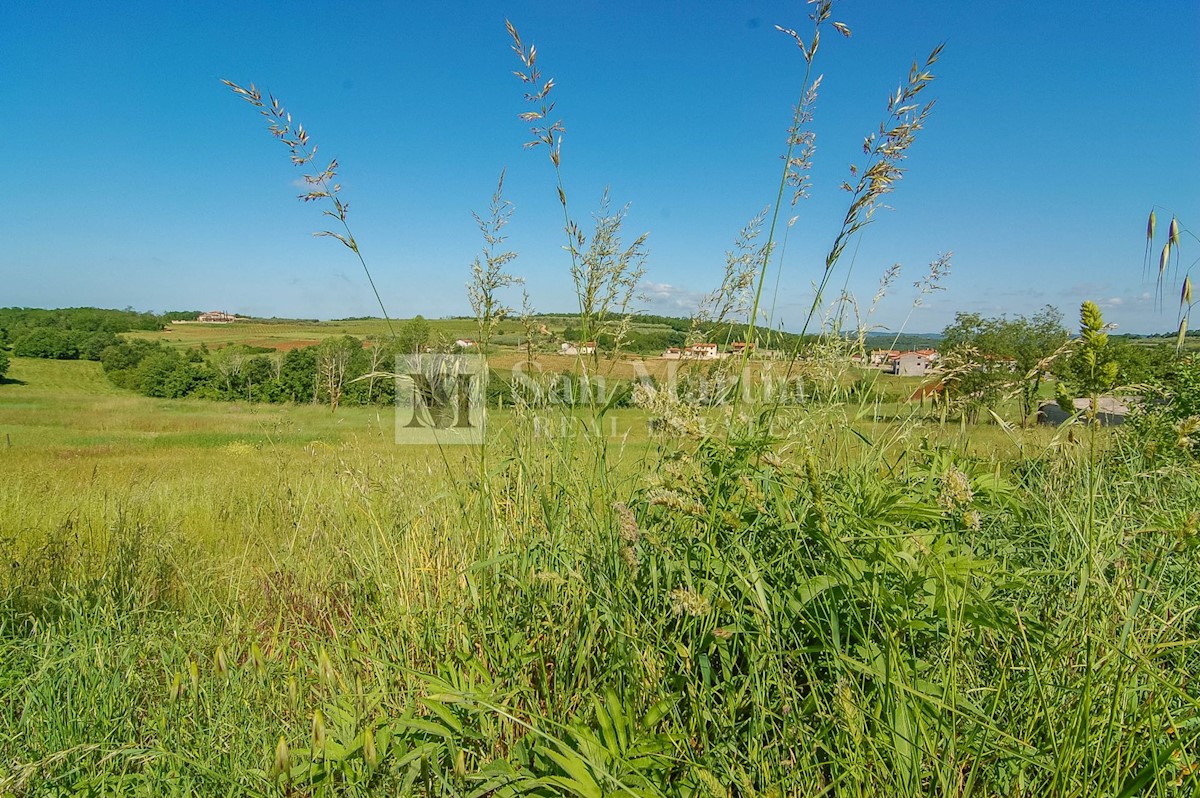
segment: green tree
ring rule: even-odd
[[[10,365],[10,359],[6,351],[2,348],[0,348],[0,378],[3,378],[7,372]]]
[[[194,379],[190,365],[173,350],[162,348],[142,360],[135,370],[133,380],[135,389],[147,396],[162,398],[180,398],[188,395],[192,390]]]
[[[208,362],[210,367],[216,375],[226,397],[231,399],[240,398],[244,381],[242,375],[243,370],[250,356],[245,347],[237,345],[229,345],[216,350],[210,355]]]
[[[429,345],[431,330],[429,323],[423,316],[418,315],[402,325],[397,335],[397,348],[401,354],[417,354]]]
[[[364,372],[362,367],[363,353],[362,341],[349,335],[327,338],[315,347],[317,397],[329,403],[331,409],[336,410],[342,401],[347,383]]]
[[[317,401],[316,374],[316,347],[307,347],[288,351],[283,358],[278,379],[280,393],[282,400],[300,403],[311,403]]]
[[[134,340],[107,347],[101,354],[100,361],[105,374],[113,384],[119,387],[139,390],[135,377],[135,373],[140,363],[146,358],[164,348],[160,343],[141,340]]]
[[[242,371],[242,388],[247,401],[270,401],[276,373],[271,356],[265,355],[256,355],[249,358],[244,365]]]
[[[1096,399],[1102,394],[1113,390],[1118,381],[1120,366],[1115,350],[1111,348],[1100,308],[1094,302],[1086,301],[1081,304],[1080,319],[1080,345],[1059,371],[1058,400],[1063,409],[1073,411],[1072,397],[1089,397],[1092,401],[1089,415],[1094,416],[1096,409]]]
[[[48,327],[31,328],[14,340],[13,353],[21,357],[56,359],[78,359],[79,352],[68,332]]]
[[[1043,376],[1053,355],[1067,342],[1069,334],[1063,325],[1063,314],[1052,306],[1047,306],[1031,317],[1020,316],[987,318],[975,313],[956,313],[955,322],[943,330],[942,348],[952,365],[957,392],[973,398],[975,408],[993,407],[1006,392],[1013,389],[1019,396],[1023,420],[1028,420],[1034,412]]]
[[[113,333],[106,330],[98,331],[78,331],[71,334],[70,339],[78,354],[78,358],[95,361],[99,360],[102,353],[107,347],[117,344],[120,339]]]

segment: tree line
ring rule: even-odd
[[[383,374],[394,370],[394,357],[399,352],[394,342],[364,341],[349,335],[328,338],[316,345],[283,352],[242,345],[232,345],[210,350],[205,346],[181,351],[156,342],[140,340],[124,341],[105,349],[99,360],[106,375],[113,384],[154,398],[196,398],[275,403],[325,403],[335,408],[341,405],[389,404],[394,401],[394,381]]]
[[[119,343],[118,334],[133,331],[160,331],[170,319],[195,319],[200,311],[172,311],[166,314],[140,312],[129,308],[121,310],[86,307],[47,310],[34,308],[9,307],[0,309],[0,349],[10,348],[13,355],[20,357],[74,360],[99,360],[104,349]]]
[[[391,376],[397,355],[427,350],[433,343],[430,325],[419,315],[401,326],[395,338],[358,338],[348,335],[329,337],[317,344],[285,351],[242,345],[230,345],[210,350],[206,345],[182,351],[157,342],[124,339],[104,349],[99,358],[105,374],[113,384],[155,398],[199,398],[275,403],[323,403],[335,408],[341,405],[391,404],[395,398],[394,380]]]

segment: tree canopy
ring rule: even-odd
[[[1023,417],[1027,419],[1034,411],[1042,379],[1051,358],[1068,340],[1069,334],[1064,326],[1062,312],[1048,305],[1031,317],[1019,316],[985,317],[978,313],[956,312],[955,321],[943,330],[942,352],[946,355],[951,381],[968,404],[968,412],[973,414],[983,407],[994,407],[1007,390],[1015,389],[1019,395]]]

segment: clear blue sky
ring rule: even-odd
[[[649,232],[649,311],[686,315],[695,296],[714,288],[737,230],[774,197],[784,137],[805,63],[775,24],[807,30],[807,4],[788,2],[385,2],[5,2],[0,5],[0,134],[6,173],[0,200],[0,305],[223,309],[248,314],[330,318],[378,312],[357,262],[335,241],[310,237],[324,219],[294,199],[299,174],[253,112],[218,82],[222,77],[272,90],[313,134],[324,155],[338,157],[353,229],[393,315],[469,313],[464,286],[481,243],[470,212],[483,211],[502,167],[516,212],[509,241],[539,311],[574,308],[550,166],[543,151],[523,152],[522,101],[503,19],[512,18],[557,84],[558,113],[567,128],[562,164],[574,214],[585,221],[607,185],[616,204],[630,203],[628,233]],[[849,41],[827,32],[817,59],[825,78],[816,111],[817,152],[812,198],[802,204],[785,253],[779,320],[796,327],[847,200],[837,187],[910,63],[944,40],[931,121],[910,152],[907,176],[860,244],[850,287],[868,303],[882,269],[899,261],[905,271],[876,320],[896,328],[909,312],[915,281],[939,251],[955,252],[947,287],[913,314],[909,331],[940,330],[959,308],[1012,315],[1054,303],[1073,321],[1081,299],[1095,299],[1123,332],[1163,331],[1175,325],[1174,307],[1157,312],[1141,279],[1145,215],[1154,204],[1177,212],[1184,226],[1200,233],[1200,4],[1194,2],[844,2],[834,11],[855,33]],[[1200,255],[1200,243],[1184,239],[1184,265]]]

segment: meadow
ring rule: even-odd
[[[609,440],[574,421],[541,438],[517,409],[501,415],[486,446],[438,449],[395,445],[391,417],[374,409],[149,399],[107,385],[96,363],[16,359],[0,395],[4,601],[0,643],[0,785],[8,794],[581,795],[999,795],[1190,794],[1194,791],[1200,646],[1197,521],[1200,481],[1191,467],[1149,467],[1136,448],[1107,430],[1010,430],[1012,445],[964,453],[960,425],[950,423],[938,442],[928,422],[891,420],[863,428],[849,405],[810,406],[789,435],[771,438],[734,419],[727,436],[645,433],[646,410],[625,411],[641,435]]]

